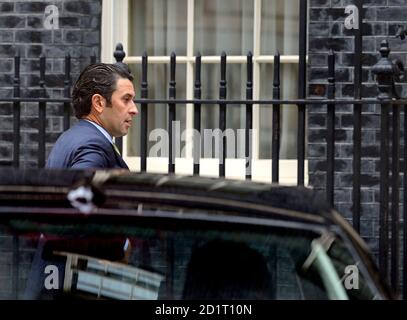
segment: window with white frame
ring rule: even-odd
[[[195,56],[199,51],[202,56],[202,99],[217,99],[219,95],[220,67],[220,55],[223,50],[227,55],[227,99],[245,99],[246,90],[246,55],[250,50],[253,54],[253,99],[272,99],[272,94],[274,54],[279,51],[281,55],[281,97],[285,99],[297,98],[299,0],[128,0],[103,0],[102,42],[102,58],[111,56],[116,42],[122,42],[127,55],[125,60],[135,76],[136,97],[140,98],[141,66],[141,57],[145,51],[149,56],[148,75],[149,98],[168,98],[170,53],[175,52],[177,56],[176,80],[177,98],[193,99]],[[271,154],[272,106],[255,105],[253,111],[253,126],[255,130],[252,138],[253,158],[253,179],[271,182]],[[282,183],[295,184],[297,167],[296,155],[297,121],[297,106],[283,105],[281,109],[280,177]],[[124,140],[124,157],[132,170],[140,170],[140,119],[136,117],[132,128]],[[161,128],[166,129],[168,124],[168,105],[148,105],[148,137],[154,129]],[[245,161],[237,156],[243,152],[243,144],[236,147],[235,155],[226,159],[226,176],[243,179],[245,175]],[[245,105],[227,105],[227,128],[236,129],[245,128]],[[191,147],[192,141],[181,141],[181,148],[184,152],[176,160],[176,173],[192,173],[193,164]],[[213,129],[218,127],[219,107],[215,105],[202,105],[201,129]],[[180,131],[193,127],[193,105],[176,105],[176,118],[181,124]],[[147,171],[167,172],[168,156],[164,153],[147,159]],[[218,175],[218,159],[202,158],[201,163],[201,175]],[[150,136],[148,149],[158,142]]]

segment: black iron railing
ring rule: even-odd
[[[353,163],[354,167],[353,188],[359,189],[353,192],[353,208],[360,208],[360,170],[361,154],[358,146],[361,142],[361,134],[362,124],[358,116],[361,106],[369,104],[381,104],[380,153],[380,201],[379,266],[383,276],[390,274],[391,283],[395,289],[399,282],[400,246],[399,228],[400,224],[398,192],[389,193],[390,189],[396,191],[400,189],[400,147],[399,126],[400,108],[404,110],[405,120],[407,115],[404,109],[407,104],[407,99],[400,99],[395,91],[395,82],[400,71],[398,65],[389,59],[389,44],[384,40],[380,50],[381,58],[372,70],[377,77],[379,93],[377,98],[363,99],[359,97],[352,99],[335,99],[335,54],[331,50],[328,55],[328,85],[327,98],[304,98],[301,93],[298,99],[280,99],[280,54],[276,53],[274,61],[273,100],[253,100],[253,55],[249,52],[247,56],[247,68],[246,99],[238,100],[227,99],[227,86],[226,79],[227,55],[223,51],[219,63],[220,72],[219,95],[218,99],[201,99],[201,55],[197,54],[195,60],[195,74],[194,99],[176,99],[176,53],[171,54],[168,99],[148,99],[148,57],[145,53],[142,58],[141,89],[141,98],[134,101],[141,106],[140,147],[140,167],[142,172],[147,170],[148,141],[147,112],[149,106],[155,104],[164,104],[168,106],[169,155],[168,172],[175,173],[175,139],[172,125],[176,118],[176,104],[194,104],[194,128],[198,133],[202,133],[201,118],[201,106],[208,104],[219,105],[219,129],[225,133],[228,105],[242,104],[246,106],[245,133],[246,179],[252,179],[252,159],[249,140],[252,128],[253,105],[258,104],[272,107],[273,117],[273,129],[271,138],[272,150],[272,173],[271,182],[279,183],[280,110],[282,105],[292,105],[287,107],[298,107],[299,115],[299,132],[303,132],[297,144],[298,178],[297,184],[302,186],[305,161],[305,114],[308,108],[317,105],[327,105],[326,151],[326,198],[333,206],[335,191],[335,106],[343,104],[354,104],[354,144]],[[64,131],[70,127],[70,92],[71,80],[69,55],[65,59],[64,98],[47,98],[45,87],[45,57],[40,57],[40,80],[41,96],[37,98],[25,98],[20,96],[20,57],[15,56],[14,98],[0,98],[0,102],[13,102],[13,144],[14,148],[12,165],[19,168],[20,142],[19,136],[20,128],[20,108],[22,102],[36,102],[39,106],[39,116],[38,166],[43,167],[45,163],[46,111],[47,104],[53,102],[62,103],[64,107],[63,116]],[[225,176],[226,144],[226,136],[223,134],[219,149],[219,176]],[[193,174],[200,174],[200,139],[194,139],[193,158]],[[123,63],[125,56],[122,45],[118,45],[114,54],[118,63]],[[360,209],[353,212],[353,225],[358,231],[360,224]],[[404,197],[403,218],[407,215],[407,197]],[[403,282],[406,289],[406,269],[403,269]],[[407,166],[404,166],[404,181],[407,180]],[[405,245],[403,262],[406,261],[407,250]],[[404,135],[407,131],[407,121],[405,121]],[[407,159],[407,152],[405,147],[403,157]],[[124,148],[119,138],[119,149]],[[389,123],[393,129],[390,137]],[[406,234],[406,222],[402,230]],[[388,118],[391,109],[393,118]]]
[[[21,102],[31,102],[38,103],[39,109],[38,119],[39,127],[38,131],[39,135],[38,146],[38,166],[41,168],[45,166],[46,147],[46,107],[48,103],[54,102],[63,104],[63,127],[64,131],[70,127],[71,105],[70,90],[71,92],[71,58],[68,54],[65,58],[65,63],[64,98],[48,98],[45,86],[46,66],[46,57],[41,55],[39,59],[40,65],[40,75],[39,86],[41,89],[40,97],[36,98],[26,97],[21,97],[20,91],[21,81],[21,76],[20,71],[21,59],[18,53],[14,58],[13,98],[4,98],[0,97],[0,102],[13,102],[13,154],[12,165],[15,167],[20,167],[20,134],[21,112]],[[93,54],[90,58],[90,63],[96,63],[96,56]]]

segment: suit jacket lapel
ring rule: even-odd
[[[113,148],[113,153],[115,154],[115,158],[120,167],[127,169],[129,169],[129,168],[121,156],[121,155],[118,154],[113,145],[114,144],[111,144],[112,150]]]

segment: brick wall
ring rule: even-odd
[[[353,30],[347,30],[344,26],[345,6],[355,2],[346,0],[311,0],[309,16],[309,93],[311,97],[327,95],[327,53],[331,47],[336,53],[336,96],[342,98],[353,98],[353,61],[354,43]],[[390,58],[399,58],[406,66],[407,62],[407,41],[394,38],[399,24],[407,25],[407,2],[403,0],[373,0],[364,2],[363,51],[363,92],[363,97],[377,97],[377,91],[375,81],[370,68],[378,61],[379,55],[380,42],[386,38],[389,42],[391,50]],[[367,241],[376,256],[378,252],[379,210],[379,175],[380,165],[379,161],[380,143],[380,105],[364,105],[362,111],[362,148],[361,235]],[[351,209],[352,195],[353,105],[337,105],[336,109],[335,182],[335,206],[350,222],[352,215]],[[326,177],[326,151],[325,140],[326,118],[326,106],[311,106],[308,116],[308,148],[310,184],[324,193]],[[400,91],[404,97],[407,93],[406,86],[400,85]]]
[[[52,1],[11,1],[0,1],[0,97],[13,97],[14,57],[18,52],[21,57],[21,96],[26,97],[39,97],[39,56],[43,53],[46,57],[46,92],[49,97],[62,97],[64,81],[64,56],[69,53],[71,57],[72,82],[76,79],[80,71],[89,63],[91,55],[95,54],[98,60],[100,52],[101,0],[80,1],[56,0]],[[38,104],[32,103],[22,103],[21,108],[21,130],[20,161],[21,167],[37,167],[38,123]],[[13,146],[13,128],[12,103],[0,103],[0,165],[10,165],[12,160]],[[0,298],[10,298],[12,270],[11,263],[13,238],[4,231],[0,229]],[[47,133],[47,152],[62,131],[62,106],[57,104],[47,104],[47,117],[46,127]],[[20,288],[24,288],[25,283],[32,257],[35,244],[20,242],[20,257],[21,261],[20,280]],[[45,9],[48,4],[57,5],[59,13],[59,28],[54,30],[48,30],[43,26]]]
[[[64,81],[64,56],[69,53],[71,57],[72,81],[76,79],[80,71],[89,63],[91,55],[95,54],[98,58],[100,54],[101,0],[81,1],[55,0],[57,1],[0,1],[0,97],[13,97],[14,62],[13,58],[18,52],[21,57],[21,95],[25,97],[38,97],[40,93],[39,86],[39,56],[43,53],[46,57],[46,91],[49,97],[62,97]],[[38,104],[32,103],[24,103],[21,108],[21,152],[20,157],[21,167],[37,167],[38,119]],[[0,103],[0,165],[9,165],[12,160],[13,147],[12,142],[12,103]],[[52,144],[62,131],[62,104],[47,104],[47,135],[47,151],[49,152]],[[44,27],[44,12],[47,5],[56,5],[59,13],[58,29],[48,30]]]

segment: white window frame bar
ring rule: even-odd
[[[117,43],[121,42],[126,53],[128,52],[129,22],[129,0],[102,0],[102,25],[101,62],[114,63],[113,53]],[[262,0],[254,0],[253,39],[253,99],[258,100],[260,96],[260,63],[274,63],[274,55],[261,55],[261,14]],[[194,67],[195,63],[194,42],[194,8],[195,0],[187,0],[187,56],[177,56],[177,63],[186,63],[186,99],[192,100],[194,89]],[[259,159],[259,133],[256,129],[252,137],[253,153],[253,165],[252,180],[271,183],[271,159]],[[280,184],[297,185],[297,160],[290,160],[280,159]],[[176,158],[176,173],[183,174],[191,174],[193,169],[192,148],[192,140],[187,142],[187,153],[185,158]],[[226,177],[240,179],[244,179],[244,159],[226,159]],[[168,157],[155,158],[147,157],[147,172],[167,172],[168,166]],[[218,159],[208,159],[202,158],[201,162],[201,175],[218,177]],[[140,171],[140,157],[129,157],[127,151],[127,136],[123,136],[123,157],[133,171]],[[148,64],[169,64],[170,56],[149,56]],[[186,104],[186,128],[193,128],[193,104]],[[281,64],[299,64],[299,55],[281,55],[280,60]],[[227,63],[245,64],[247,60],[247,56],[227,56]],[[202,64],[216,64],[220,62],[220,56],[202,56],[201,60]],[[259,128],[259,104],[254,104],[253,109],[253,128]],[[128,64],[141,64],[142,56],[126,56],[124,62]],[[308,185],[308,161],[305,159],[305,184]]]

